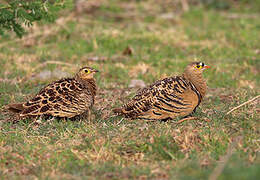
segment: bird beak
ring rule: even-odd
[[[95,69],[91,72],[96,72],[94,73],[99,72],[99,71]]]
[[[205,70],[206,69],[210,68],[210,66],[206,65],[204,65]]]

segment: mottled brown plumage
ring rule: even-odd
[[[112,110],[119,115],[129,118],[135,119],[156,120],[160,120],[173,119],[177,117],[184,117],[194,112],[201,102],[205,95],[207,87],[206,82],[202,76],[203,70],[210,67],[200,62],[193,62],[186,67],[182,76],[170,77],[157,81],[149,86],[137,92],[137,94],[126,104],[119,108]]]
[[[16,104],[9,104],[8,109],[13,112],[19,113],[21,117],[31,116],[30,117],[36,116],[47,115],[58,117],[63,117],[72,118],[82,114],[88,112],[94,103],[97,88],[95,80],[93,76],[98,71],[92,68],[88,67],[82,67],[79,71],[73,78],[66,78],[59,80],[55,81],[41,89],[39,93],[30,100],[24,103]]]

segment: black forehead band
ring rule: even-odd
[[[196,64],[200,66],[204,66],[204,63],[202,62],[197,62]]]
[[[89,67],[84,67],[79,70],[80,71],[84,69],[88,69],[93,70],[93,68]]]

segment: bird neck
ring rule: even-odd
[[[93,96],[97,95],[96,94],[97,89],[96,82],[94,78],[86,79],[84,80],[80,78],[76,78],[78,82],[79,81],[85,88],[91,89],[90,90]]]
[[[183,76],[191,82],[196,88],[199,92],[201,94],[202,98],[205,96],[207,88],[206,82],[202,75],[202,73],[196,74],[196,75],[188,73],[186,73],[184,72]]]
[[[96,94],[97,88],[95,79],[93,78],[91,79],[89,79],[85,81],[86,86],[89,87],[94,97]]]

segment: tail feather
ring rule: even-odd
[[[136,112],[134,111],[126,111],[126,109],[125,109],[121,107],[122,108],[116,108],[112,110],[114,113],[120,116],[123,116],[127,118],[132,118],[136,117]]]
[[[116,108],[112,110],[115,114],[119,114],[119,115],[123,114],[123,112],[122,108]]]
[[[19,104],[9,104],[8,106],[8,110],[11,111],[15,113],[21,113],[24,109],[23,104],[21,103],[17,103]]]

